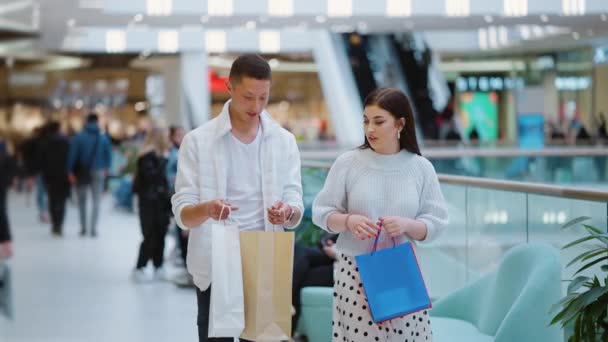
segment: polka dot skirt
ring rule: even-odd
[[[430,319],[426,310],[377,324],[373,322],[354,257],[341,255],[339,259],[335,274],[333,316],[332,324],[333,328],[332,337],[332,342],[364,342],[368,341],[379,342],[407,342],[432,341],[432,334],[430,326]]]

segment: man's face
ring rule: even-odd
[[[258,120],[261,113],[268,103],[270,92],[271,80],[260,80],[248,77],[243,77],[240,81],[234,82],[227,81],[227,87],[231,95],[232,100],[231,105],[231,110],[232,114],[237,116],[237,118],[244,121],[251,120]]]

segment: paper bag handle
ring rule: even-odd
[[[223,204],[222,203],[222,208],[220,212],[220,219],[221,219],[222,216],[225,208],[229,209],[228,210],[228,215],[227,220],[223,220],[219,220],[218,222],[222,222],[225,226],[225,222],[228,220],[235,223],[238,226],[242,225],[241,224],[241,222],[237,219],[233,217],[232,218],[230,206]]]
[[[382,230],[380,230],[377,235],[374,242],[372,250],[372,254],[376,252],[377,250],[377,246],[380,235],[382,232]],[[393,243],[393,249],[396,245],[396,243],[394,238],[391,238],[391,239]],[[380,224],[381,229],[383,225],[382,223],[381,223]]]

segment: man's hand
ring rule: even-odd
[[[290,206],[278,200],[272,207],[268,208],[268,217],[270,222],[274,225],[284,225],[288,222],[287,219],[291,214],[294,209]]]
[[[218,199],[205,203],[204,209],[205,211],[205,215],[217,221],[226,220],[229,216],[231,212],[238,210],[238,207],[233,206],[229,203],[223,200]]]

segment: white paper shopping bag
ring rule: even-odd
[[[212,263],[211,292],[208,337],[239,337],[245,326],[243,281],[242,274],[239,234],[237,225],[228,225],[220,223],[212,224],[211,263]]]

